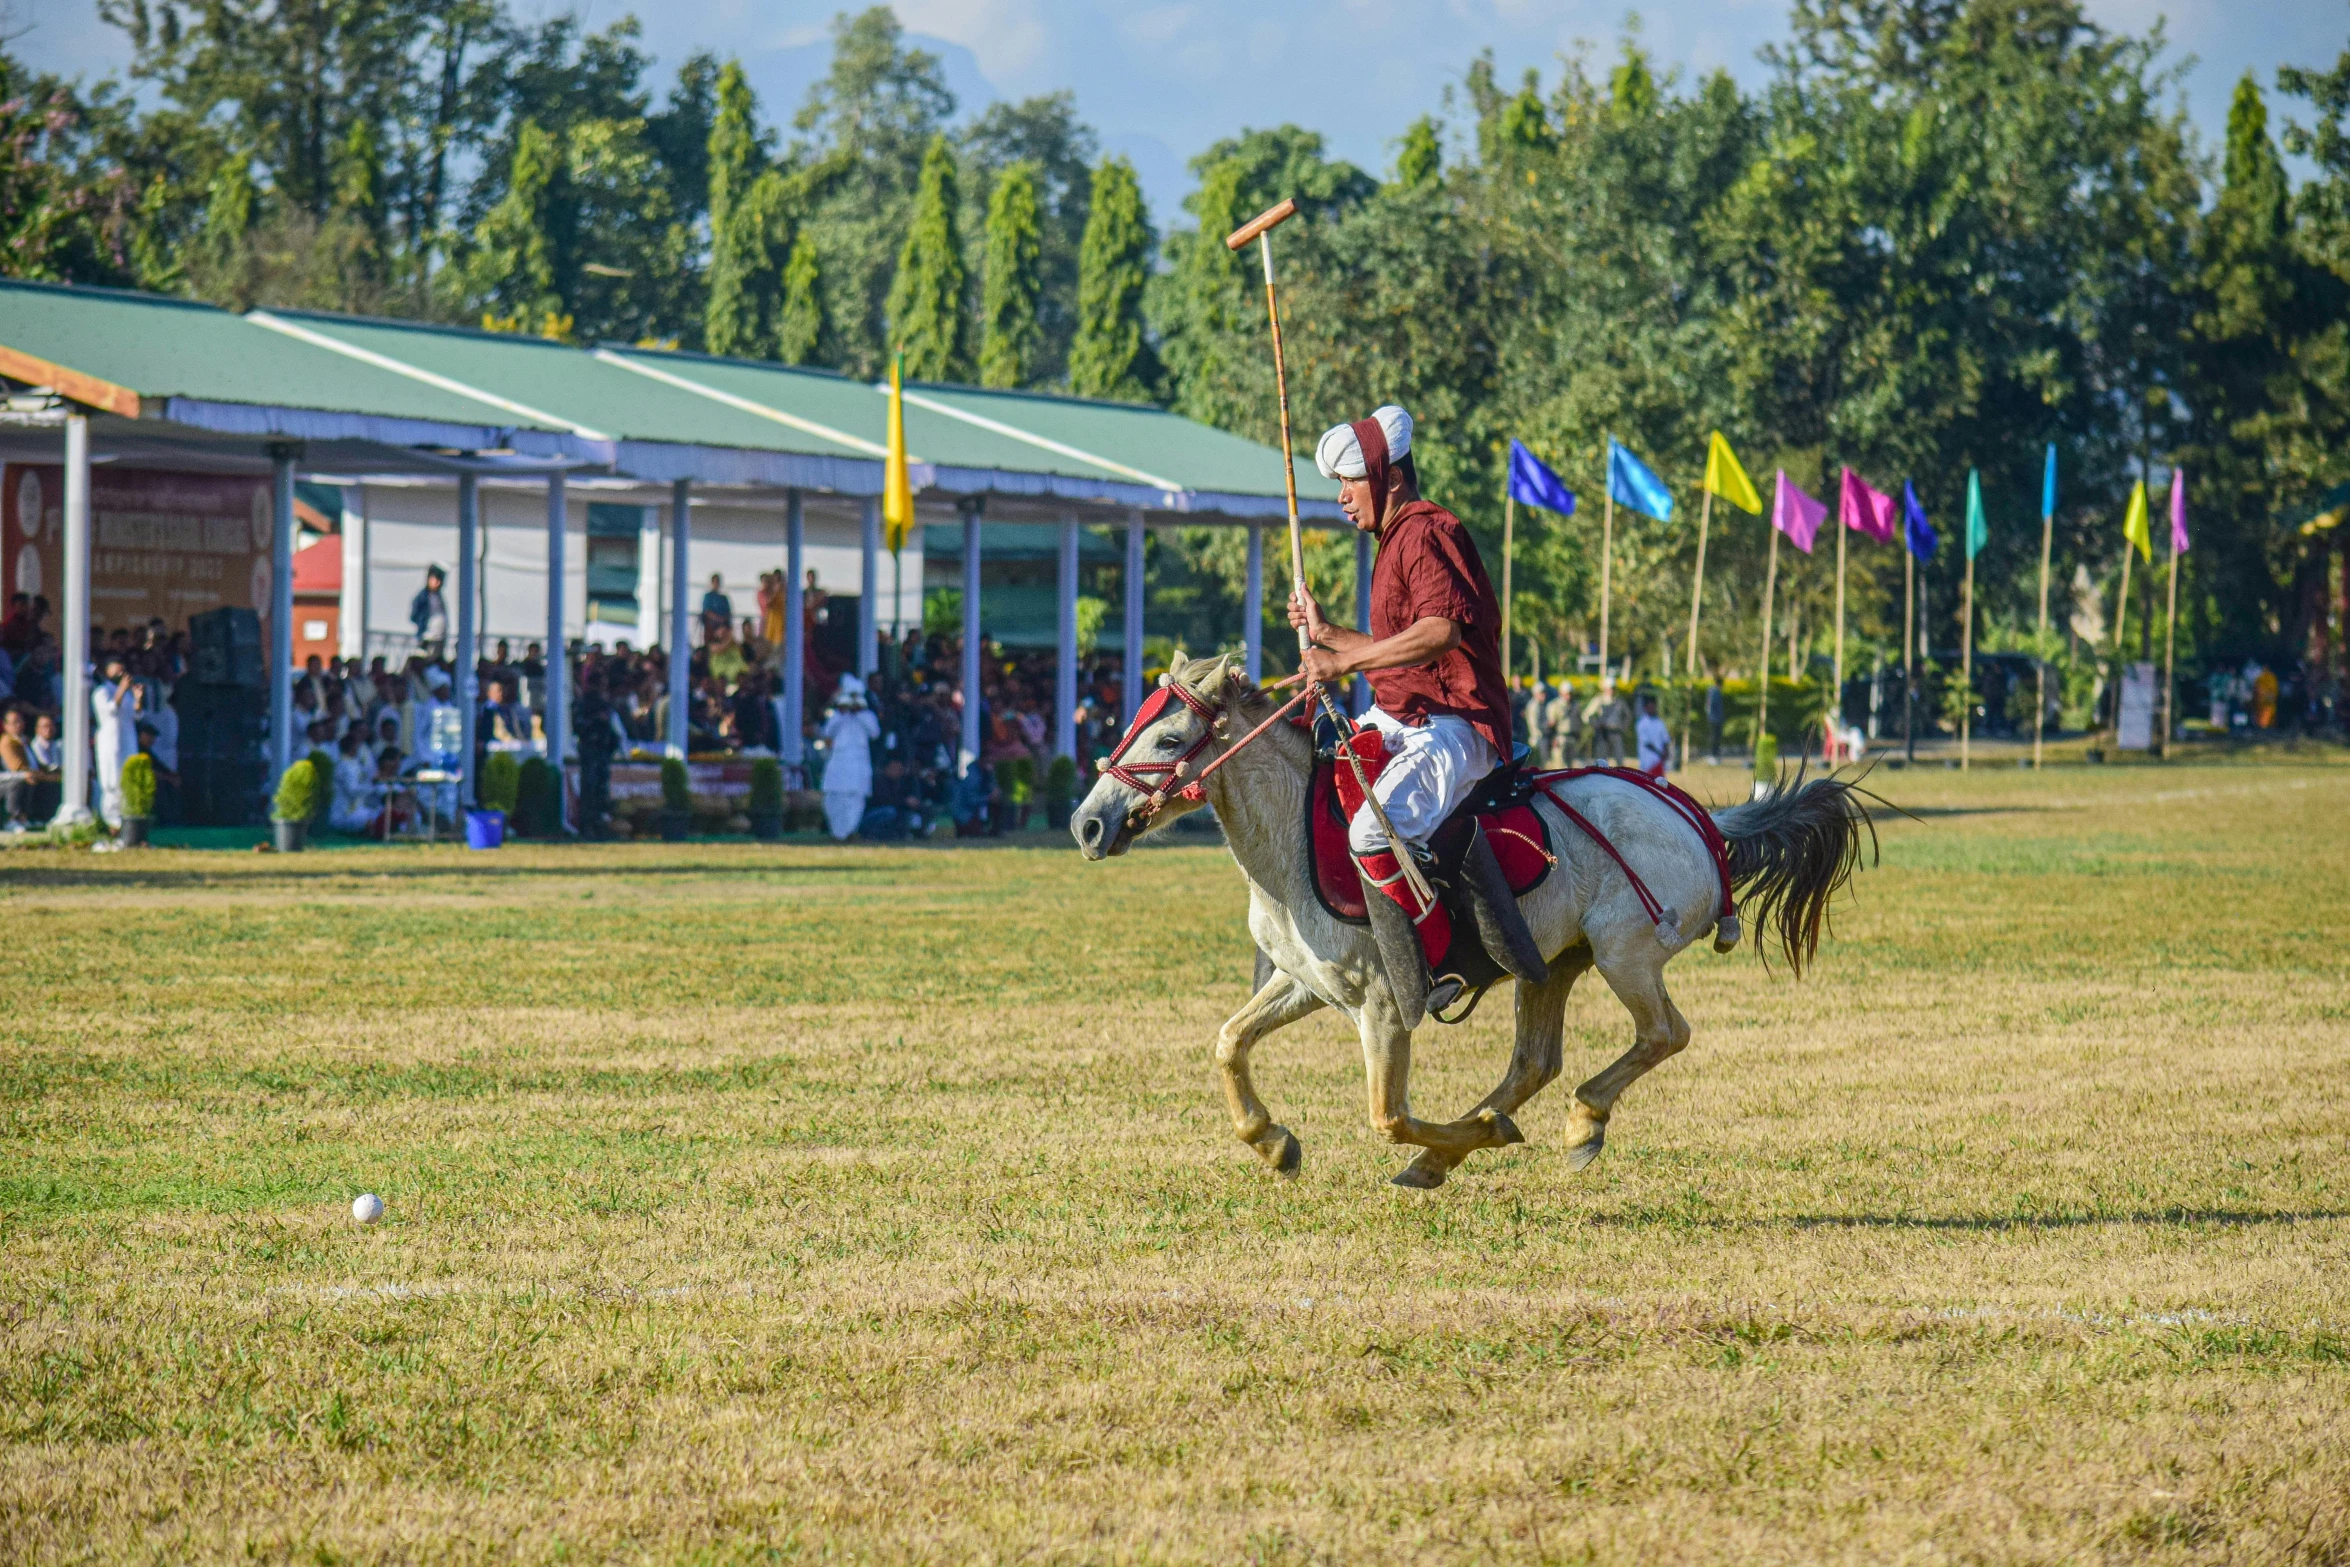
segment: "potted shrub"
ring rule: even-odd
[[[520,786],[520,764],[511,752],[495,751],[486,755],[477,793],[479,807],[511,816],[515,812]]]
[[[999,778],[1002,784],[1004,820],[1000,831],[1016,831],[1024,829],[1035,794],[1035,769],[1032,757],[1021,755],[1009,759],[999,767]]]
[[[692,802],[687,764],[681,757],[667,757],[661,762],[660,775],[663,806],[660,815],[660,830],[663,842],[685,842],[690,827]]]
[[[133,755],[123,763],[120,780],[123,808],[120,838],[125,847],[146,844],[154,813],[156,796],[156,775],[152,759],[143,753]]]
[[[542,757],[533,756],[521,762],[518,774],[516,800],[512,823],[515,833],[527,837],[554,836],[560,821],[559,807],[550,811],[548,786],[552,779],[552,770]]]
[[[316,825],[323,821],[331,807],[336,758],[332,753],[321,749],[312,749],[306,758],[313,770],[316,783],[316,805],[309,824]]]
[[[1067,756],[1055,756],[1048,766],[1043,793],[1047,826],[1057,830],[1066,830],[1073,812],[1077,771],[1075,761]]]
[[[281,853],[301,852],[305,847],[308,826],[320,808],[321,787],[318,771],[309,759],[292,764],[281,777],[273,800],[272,819],[274,848]]]
[[[778,840],[783,832],[784,814],[783,778],[780,763],[771,757],[753,760],[749,780],[748,815],[750,831],[760,841]]]

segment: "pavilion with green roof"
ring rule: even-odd
[[[453,485],[456,493],[456,669],[469,684],[477,658],[479,485],[526,481],[546,489],[547,646],[565,648],[567,484],[665,489],[670,690],[686,688],[693,504],[770,505],[780,513],[791,592],[786,594],[784,760],[796,764],[804,703],[800,594],[806,498],[855,507],[861,521],[861,581],[855,662],[861,674],[877,663],[887,389],[824,371],[634,346],[591,347],[422,323],[286,310],[231,311],[172,298],[97,288],[0,281],[0,461],[64,463],[66,812],[88,799],[91,548],[89,465],[199,473],[270,473],[275,501],[268,618],[271,778],[292,760],[294,486],[298,477]],[[915,382],[904,390],[907,444],[918,505],[951,505],[960,523],[965,691],[978,686],[983,522],[1058,529],[1056,750],[1073,754],[1080,528],[1124,525],[1124,710],[1135,708],[1143,661],[1143,530],[1152,525],[1233,525],[1250,533],[1244,635],[1252,674],[1259,668],[1263,528],[1287,515],[1280,452],[1156,408],[1047,394]],[[1333,488],[1308,471],[1300,478],[1300,515],[1322,525],[1343,522]],[[563,657],[549,657],[546,733],[568,733]],[[667,744],[683,754],[687,703],[671,702]],[[963,753],[977,755],[979,702],[964,702]],[[464,755],[471,758],[475,701],[466,693]]]

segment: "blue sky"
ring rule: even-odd
[[[1394,138],[1415,115],[1435,110],[1480,50],[1491,47],[1508,78],[1533,65],[1555,82],[1561,57],[1587,51],[1598,65],[1612,58],[1632,12],[1617,0],[1062,0],[900,0],[896,10],[909,31],[940,54],[966,113],[989,101],[1069,88],[1108,148],[1133,158],[1162,228],[1190,183],[1183,164],[1207,144],[1242,127],[1294,122],[1324,132],[1336,153],[1376,170],[1388,167]],[[2165,19],[2173,60],[2196,59],[2184,85],[2192,116],[2216,143],[2234,81],[2249,67],[2271,86],[2278,63],[2329,64],[2350,44],[2350,0],[2088,0],[2088,11],[2104,24],[2138,33]],[[785,121],[827,59],[826,26],[839,5],[776,4],[750,0],[582,0],[578,8],[598,27],[632,10],[644,20],[646,43],[669,66],[697,47],[742,57],[772,121]],[[1649,0],[1632,26],[1658,61],[1690,73],[1725,67],[1748,86],[1764,79],[1756,51],[1784,35],[1785,0]],[[96,76],[126,59],[119,36],[97,22],[93,0],[0,0],[17,54],[39,68]],[[523,0],[524,15],[562,9]]]

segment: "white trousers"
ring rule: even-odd
[[[856,832],[865,814],[869,793],[862,790],[852,792],[827,790],[824,794],[824,808],[831,836],[843,842]]]
[[[1406,725],[1374,705],[1363,720],[1381,731],[1389,757],[1372,790],[1398,835],[1409,845],[1422,846],[1498,762],[1491,746],[1469,722],[1453,715],[1435,715],[1423,726]],[[1388,847],[1388,840],[1367,802],[1353,815],[1348,832],[1351,846],[1358,855]]]

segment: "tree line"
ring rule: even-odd
[[[831,68],[782,126],[767,119],[738,64],[695,54],[657,96],[633,18],[592,33],[570,14],[527,23],[493,0],[97,0],[130,41],[141,96],[0,69],[0,250],[12,275],[143,286],[212,300],[390,313],[587,340],[658,342],[875,376],[900,347],[910,376],[1152,401],[1264,441],[1274,438],[1272,375],[1254,259],[1225,251],[1222,234],[1285,196],[1304,211],[1279,237],[1299,439],[1391,399],[1413,409],[1424,482],[1498,549],[1507,441],[1521,438],[1595,504],[1518,519],[1516,629],[1556,664],[1594,632],[1601,450],[1611,434],[1642,453],[1694,510],[1708,431],[1723,430],[1767,493],[1774,470],[1822,496],[1847,464],[1889,489],[1911,479],[1946,541],[1924,574],[1930,643],[1955,647],[1959,523],[1968,472],[1979,469],[1993,527],[1977,569],[1980,647],[2032,646],[2043,448],[2059,448],[2052,655],[2084,654],[2112,615],[2127,488],[2184,466],[2193,530],[2178,627],[2186,656],[2295,662],[2328,634],[2330,532],[2312,515],[2350,467],[2350,58],[2277,72],[2285,125],[2256,78],[2238,84],[2221,149],[2197,144],[2162,37],[2103,29],[2073,0],[1796,0],[1762,88],[1659,72],[1637,42],[1512,77],[1484,57],[1435,114],[1399,127],[1390,169],[1358,169],[1301,127],[1244,130],[1200,152],[1183,218],[1161,236],[1123,159],[1106,158],[1066,92],[959,115],[936,58],[908,44],[886,7],[835,19]],[[1695,528],[1618,515],[1614,644],[1661,672],[1686,620]],[[1152,536],[1153,627],[1200,649],[1234,637],[1245,570],[1238,536],[1204,528]],[[1716,509],[1700,662],[1748,672],[1760,662],[1764,524]],[[1784,554],[1772,654],[1801,666],[1828,631],[1835,583],[1823,559]],[[1856,548],[1848,638],[1882,654],[1899,642],[1902,564],[1892,548]],[[1351,596],[1351,544],[1321,536],[1313,572],[1342,608]],[[2161,620],[2159,573],[2136,573],[2127,625],[2150,639]],[[2279,148],[2308,160],[2297,187]]]

